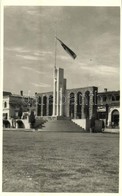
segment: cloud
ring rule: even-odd
[[[30,67],[22,66],[21,69],[25,69],[39,74],[44,74],[46,73],[41,71],[35,70],[35,69]]]
[[[46,88],[51,87],[51,85],[44,83],[38,83],[40,84],[35,83],[31,83],[33,86],[38,87]]]
[[[95,68],[95,72],[100,74],[107,75],[111,75],[119,73],[119,69],[116,67],[110,67],[106,65],[103,65],[102,67],[102,65],[96,69]]]
[[[33,53],[35,56],[42,56],[51,55],[53,53],[50,51],[40,51],[38,50]]]
[[[35,16],[36,18],[36,16],[42,19],[44,18],[46,21],[46,19],[50,20],[49,19],[51,20],[52,17],[55,17],[56,22],[58,19],[59,21],[59,19],[58,15],[59,17],[62,13],[62,8],[61,6],[57,6],[57,8],[54,13],[54,8],[53,6],[49,6],[45,8],[45,6],[36,7],[38,6],[34,7],[33,6],[30,10],[30,7],[28,11],[27,9],[27,14],[32,15],[30,16]]]
[[[51,55],[52,53],[52,51],[46,50],[48,51],[44,50],[46,51],[42,50],[31,50],[27,48],[19,47],[5,47],[5,50],[8,51],[19,53],[15,56],[19,56],[27,59],[29,58],[29,59],[33,57],[34,56],[40,56]],[[27,56],[20,54],[20,53],[29,53],[29,55],[25,55]]]
[[[23,53],[27,53],[31,51],[30,50],[20,47],[5,47],[5,50],[13,52]]]
[[[17,52],[16,56],[22,58],[26,60],[30,60],[35,61],[44,60],[44,57],[46,57],[52,54],[52,52],[50,51],[40,51],[36,50],[38,51],[35,51],[31,50],[33,51],[23,50],[18,48],[17,50],[17,48],[14,50],[13,51]],[[25,52],[29,54],[24,54],[22,53],[26,53]]]
[[[58,58],[62,60],[68,60],[73,57],[68,56],[58,55],[57,55],[57,59]]]
[[[27,10],[27,13],[31,15],[39,15],[39,13],[35,10]]]
[[[39,17],[43,17],[42,18],[46,16],[47,14],[47,13],[39,11],[38,9],[30,9],[32,10],[27,10],[27,14],[28,14],[34,17],[34,16],[37,17],[35,16]]]
[[[24,79],[19,82],[23,82],[23,88],[28,85],[26,81],[32,81],[30,78],[34,73],[36,86],[41,84],[39,82],[47,82],[51,81],[53,65],[54,65],[54,47],[55,45],[54,40],[55,30],[57,27],[57,35],[77,54],[77,58],[74,60],[61,48],[60,44],[57,44],[57,66],[63,68],[64,68],[69,87],[79,84],[86,87],[86,81],[90,83],[92,78],[97,80],[96,85],[100,80],[101,86],[112,85],[109,79],[114,78],[119,82],[119,41],[120,37],[119,32],[119,8],[99,7],[61,6],[55,6],[57,7],[49,6],[7,6],[5,9],[5,20],[4,29],[5,39],[4,48],[5,52],[4,59],[4,75],[6,87],[10,88],[16,81],[18,85],[18,78],[16,77],[14,81],[11,78],[11,83],[8,83],[8,77],[13,76],[15,72],[17,76],[21,72]],[[38,75],[44,73],[40,71],[45,71],[44,75]],[[14,89],[18,90],[17,84]],[[45,81],[45,77],[49,77],[48,78],[47,81]],[[30,86],[34,89],[33,85]],[[59,20],[59,22],[55,21]]]
[[[88,72],[93,74],[94,75],[104,75],[102,76],[107,75],[111,75],[119,73],[119,69],[116,67],[112,67],[105,65],[91,65],[83,64],[80,66],[80,70],[84,70]]]
[[[29,55],[19,55],[17,54],[16,56],[23,58],[27,60],[32,60],[37,61],[41,59],[41,58]]]

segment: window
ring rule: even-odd
[[[103,101],[105,102],[107,98],[106,96],[103,96]]]
[[[3,118],[4,120],[8,118],[8,114],[7,113],[3,113]]]
[[[116,99],[115,95],[112,95],[112,101],[116,101]]]
[[[120,95],[116,95],[116,101],[119,101],[120,99]]]
[[[7,102],[4,102],[4,108],[8,107],[7,106]]]

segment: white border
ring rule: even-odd
[[[1,56],[0,63],[1,63],[0,70],[1,75],[0,76],[0,118],[0,128],[1,126],[0,133],[0,140],[1,144],[0,153],[1,157],[0,166],[1,170],[0,171],[0,183],[1,181],[0,190],[0,195],[6,196],[11,195],[28,195],[26,196],[35,195],[47,195],[45,196],[52,195],[75,195],[87,195],[88,193],[47,193],[34,193],[36,192],[30,193],[24,193],[26,192],[20,193],[15,193],[13,192],[9,193],[2,192],[2,180],[1,182],[2,176],[2,117],[2,99],[3,81],[3,39],[3,10],[4,6],[9,6],[13,5],[18,6],[25,6],[23,5],[30,6],[72,6],[121,6],[121,0],[1,0],[0,5],[1,10],[0,11],[0,19],[1,29],[0,27],[1,33],[1,40],[0,38],[1,51],[0,58]],[[122,171],[120,167],[120,172],[119,189],[119,193],[114,194],[115,195],[121,194],[122,192],[122,186],[121,182]],[[91,195],[101,195],[101,193],[89,193]],[[104,193],[105,196],[112,195],[113,195],[113,193]],[[120,142],[120,155],[121,153],[122,146],[121,142]],[[122,165],[122,158],[120,158],[120,165]],[[120,141],[121,141],[122,141],[121,136],[121,129],[120,131]],[[121,99],[120,103],[122,100],[122,93],[121,95]],[[120,120],[120,128],[122,122]],[[120,74],[121,72],[121,65],[120,67]],[[120,79],[120,83],[121,85],[121,81]],[[121,24],[122,26],[122,21]],[[122,40],[121,43],[122,45]],[[120,112],[121,114],[121,109]]]
[[[57,5],[55,6],[62,6],[60,5],[69,6],[67,5],[72,6],[120,6],[121,4],[121,0],[2,0],[3,5],[38,5],[53,6]]]

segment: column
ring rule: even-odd
[[[46,106],[47,104],[46,112],[46,116],[49,116],[49,96],[47,96],[47,101]]]
[[[84,109],[85,107],[85,93],[82,93],[82,119],[85,119]]]
[[[41,98],[41,116],[43,116],[43,95]]]
[[[55,81],[54,83],[53,86],[54,84],[53,93],[53,116],[55,116]]]
[[[57,70],[58,69],[54,68],[53,79],[53,116],[56,116],[56,100],[57,102],[56,97],[57,81]]]
[[[78,118],[77,117],[77,93],[74,93],[74,119]]]
[[[93,92],[90,92],[89,97],[90,95],[89,100],[89,118],[90,120],[93,114],[93,104],[94,104],[93,100],[93,96],[94,96]]]
[[[36,117],[38,115],[38,111],[39,103],[39,99],[36,95]]]
[[[61,117],[63,113],[62,112],[63,107],[62,102],[62,88],[60,88],[60,115]]]
[[[70,110],[70,93],[68,93],[66,97],[66,116],[69,117],[71,116],[69,114]]]
[[[109,109],[108,116],[108,121],[106,125],[109,126],[111,125],[111,115],[112,111],[113,110]]]
[[[60,94],[59,89],[59,70],[56,71],[58,71],[57,74],[57,83],[56,88],[57,94],[57,98],[56,105],[57,103],[56,108],[56,115],[59,116],[59,92]]]

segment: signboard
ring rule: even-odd
[[[106,107],[104,106],[98,106],[97,111],[98,112],[106,112]]]

